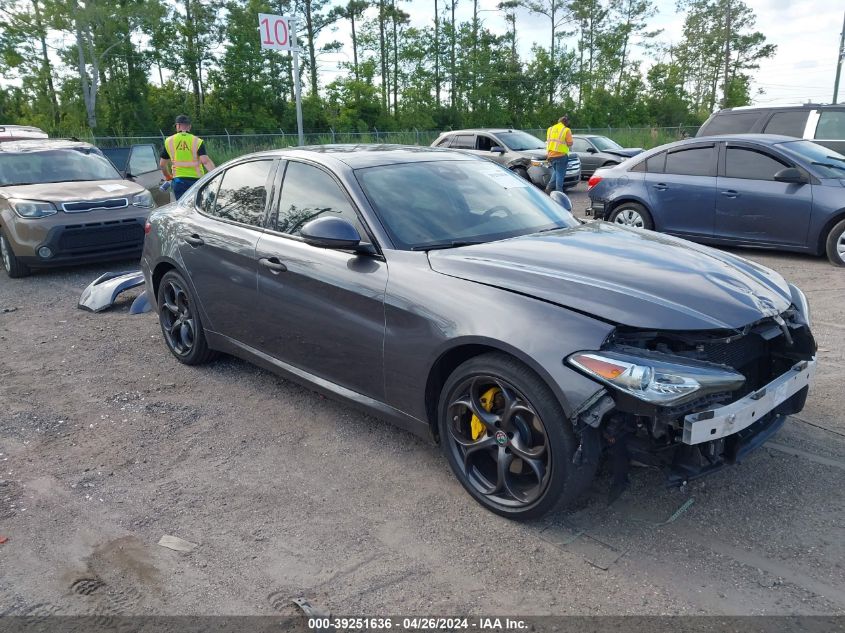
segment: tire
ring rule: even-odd
[[[13,251],[11,245],[4,232],[0,231],[0,257],[4,269],[10,278],[22,278],[31,275],[31,269],[25,264],[20,261]]]
[[[199,312],[196,308],[197,303],[182,275],[172,269],[162,277],[159,286],[157,300],[157,309],[161,328],[167,347],[180,362],[187,365],[199,365],[209,362],[217,357],[218,353],[208,347]]]
[[[833,227],[829,233],[826,242],[826,252],[830,262],[837,266],[845,266],[845,220],[842,220]]]
[[[472,358],[455,369],[441,390],[438,409],[438,427],[442,449],[456,477],[473,498],[485,508],[504,517],[519,520],[533,519],[576,501],[587,488],[595,476],[596,464],[572,464],[572,458],[578,446],[578,441],[558,402],[546,384],[532,370],[506,354],[489,353]],[[514,411],[510,416],[499,414],[508,410]]]
[[[652,230],[654,229],[654,222],[649,212],[643,205],[633,202],[623,202],[614,208],[608,219],[609,222],[631,227]]]
[[[524,179],[530,182],[530,178],[527,170],[523,167],[517,167],[513,169],[514,173]]]

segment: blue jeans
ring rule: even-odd
[[[172,180],[172,189],[174,194],[175,200],[179,200],[184,193],[199,179],[195,178],[187,178],[177,177]]]
[[[569,158],[568,154],[561,157],[557,157],[549,160],[553,170],[552,178],[554,182],[554,190],[562,192],[564,188],[564,184],[567,165]]]

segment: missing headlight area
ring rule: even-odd
[[[663,469],[670,484],[680,484],[737,461],[779,429],[788,415],[802,410],[815,366],[816,344],[800,312],[792,309],[750,325],[739,331],[644,331],[618,327],[598,352],[573,355],[567,362],[604,383],[614,407],[602,406],[600,422],[594,410],[602,401],[579,411],[577,424],[583,429],[597,427],[614,477],[613,495],[620,493],[631,461]],[[685,389],[673,389],[683,381]]]

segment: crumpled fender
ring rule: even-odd
[[[105,273],[89,284],[81,294],[78,304],[78,308],[94,312],[104,311],[113,305],[118,295],[128,289],[144,284],[144,277],[141,271],[118,273]]]

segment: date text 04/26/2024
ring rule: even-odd
[[[525,630],[528,626],[525,621],[517,618],[499,617],[405,617],[401,618],[383,617],[334,617],[308,618],[308,628],[312,630],[329,630],[333,628],[338,631],[395,630],[422,631],[448,631],[465,630],[488,631]]]

